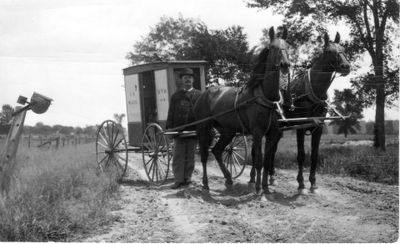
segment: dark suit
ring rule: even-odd
[[[201,93],[198,89],[191,89],[190,91],[180,90],[173,94],[170,101],[167,120],[166,128],[169,129],[173,128],[193,122],[195,119],[193,111],[193,106]],[[172,167],[176,183],[183,183],[191,180],[191,178],[194,168],[194,155],[196,143],[197,141],[195,137],[175,137],[174,141],[173,158]],[[184,129],[185,130],[195,130],[195,126],[191,126]]]
[[[193,110],[193,106],[196,101],[201,93],[199,90],[193,88],[190,91],[180,90],[176,92],[172,95],[171,100],[169,106],[167,121],[166,127],[169,129],[176,127],[193,122],[195,121]],[[195,130],[195,126],[185,128],[185,130]]]

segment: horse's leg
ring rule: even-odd
[[[275,145],[272,150],[271,160],[270,164],[271,164],[269,171],[269,177],[270,175],[269,181],[270,185],[276,186],[277,184],[275,177],[275,166],[274,168],[275,157],[277,149],[279,142],[279,141],[282,137],[283,133],[280,131],[279,130],[279,135],[276,136],[278,136],[277,141]]]
[[[253,167],[255,169],[253,172],[254,175],[256,171],[256,182],[255,186],[256,194],[260,194],[261,192],[261,180],[262,160],[262,153],[261,149],[262,139],[262,135],[261,131],[258,131],[258,133],[253,133],[253,146],[252,144]]]
[[[274,155],[277,148],[277,145],[281,136],[281,132],[276,128],[272,128],[268,133],[266,136],[265,144],[264,157],[264,167],[262,184],[263,188],[264,194],[268,194],[270,193],[268,185],[268,175],[272,172],[274,172],[273,166]]]
[[[316,185],[316,169],[319,159],[319,147],[320,141],[322,134],[323,128],[318,126],[312,134],[311,145],[311,164],[310,171],[309,180],[311,184],[310,190],[312,193],[316,193],[316,189],[318,188]]]
[[[202,181],[203,185],[203,189],[208,190],[209,190],[208,180],[207,171],[207,163],[209,151],[209,147],[213,136],[211,134],[211,126],[203,126],[201,130],[197,130],[198,137],[199,141],[199,151],[201,156],[201,160],[203,169],[203,176]]]
[[[254,151],[254,147],[252,147],[251,150],[251,158],[252,162],[250,174],[250,181],[248,183],[248,189],[251,191],[253,191],[255,187],[255,182],[256,170],[254,166],[254,157],[255,159]]]
[[[252,167],[250,173],[250,179],[249,183],[255,183],[255,175],[256,173],[254,165],[254,156],[255,158],[254,151],[254,147],[251,148],[251,153]]]
[[[222,158],[222,154],[225,148],[232,140],[235,135],[235,132],[226,132],[222,131],[220,137],[218,141],[213,148],[212,151],[224,176],[226,180],[225,184],[226,184],[227,187],[230,187],[233,183],[232,179],[231,174],[226,167],[223,162]]]
[[[298,165],[298,171],[297,180],[299,185],[298,190],[299,194],[307,194],[307,191],[305,190],[303,174],[303,165],[305,158],[304,144],[305,136],[305,130],[298,130],[296,131],[297,137],[297,147],[298,153],[297,157]]]

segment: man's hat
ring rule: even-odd
[[[183,69],[184,70],[180,73],[180,77],[181,77],[185,75],[189,75],[193,77],[194,77],[194,73],[192,69],[188,68],[187,68]]]

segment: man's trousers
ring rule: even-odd
[[[195,138],[178,138],[180,137],[174,139],[174,145],[172,163],[172,167],[175,179],[175,182],[179,183],[183,183],[191,181],[191,177],[194,170],[194,159],[195,149],[197,141]]]

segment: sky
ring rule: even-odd
[[[29,111],[24,124],[35,125],[38,121],[48,125],[88,126],[98,124],[107,119],[113,119],[113,113],[126,113],[123,69],[129,66],[129,62],[125,57],[128,52],[133,50],[133,44],[149,33],[151,27],[158,23],[162,16],[177,18],[180,14],[185,18],[201,19],[210,29],[223,29],[233,25],[243,26],[251,48],[259,44],[263,29],[272,26],[278,27],[282,22],[282,16],[274,15],[271,11],[247,8],[244,0],[106,0],[0,0],[0,103],[15,106],[19,94],[30,98],[33,92],[37,92],[53,99],[52,105],[45,114],[35,114]],[[329,91],[332,95],[334,89],[350,88],[349,78],[336,78]],[[398,110],[387,110],[386,119],[398,119]],[[329,30],[332,40],[336,31],[346,32],[344,27],[336,26]],[[369,109],[364,114],[366,120],[374,120],[374,109]]]

